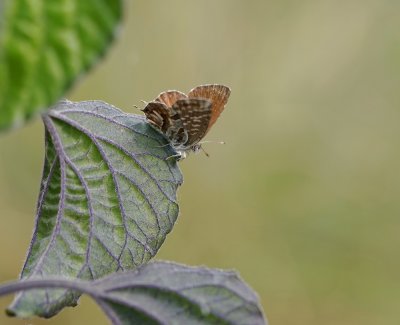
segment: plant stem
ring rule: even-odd
[[[59,288],[72,289],[80,292],[85,293],[93,297],[97,297],[100,296],[100,292],[93,287],[89,282],[75,279],[71,280],[65,279],[56,278],[52,279],[34,279],[19,281],[15,281],[7,283],[0,285],[0,297],[9,294],[20,291],[36,289],[55,288]]]

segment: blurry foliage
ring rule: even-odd
[[[39,0],[1,0],[0,13],[0,131],[22,123],[33,115],[37,115],[56,102],[80,75],[92,66],[96,61],[107,49],[114,35],[122,14],[122,0],[115,1],[111,0],[65,1],[44,2]]]

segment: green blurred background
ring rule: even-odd
[[[210,159],[200,153],[180,162],[186,180],[179,192],[181,212],[174,230],[167,238],[157,257],[187,264],[236,269],[258,293],[271,324],[364,324],[400,324],[399,244],[400,178],[399,171],[400,121],[400,2],[388,0],[352,0],[342,1],[254,0],[152,1],[127,2],[125,22],[116,43],[104,60],[66,96],[72,100],[102,99],[128,112],[137,113],[132,105],[141,105],[140,100],[150,100],[165,88],[186,91],[202,83],[223,83],[233,88],[228,107],[206,140],[225,140],[227,145],[207,144]],[[43,159],[43,125],[37,119],[25,127],[0,137],[0,282],[15,279],[20,271],[31,236]],[[97,306],[84,297],[78,308],[68,308],[50,322],[37,319],[26,321],[7,318],[0,313],[0,324],[109,324]],[[0,298],[0,309],[4,309],[13,297]]]

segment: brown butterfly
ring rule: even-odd
[[[231,92],[230,88],[226,86],[214,84],[215,85],[203,85],[193,88],[187,95],[179,91],[173,90],[167,91],[160,93],[154,101],[148,103],[143,110],[149,123],[162,132],[168,139],[173,148],[177,151],[178,160],[186,157],[188,151],[198,152],[201,148],[200,141],[207,133],[223,111]]]

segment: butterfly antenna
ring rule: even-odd
[[[199,144],[210,143],[225,144],[227,144],[223,141],[216,141],[210,140],[208,141],[203,141],[199,142]]]
[[[208,158],[209,157],[211,156],[206,152],[202,146],[200,146],[200,148]]]
[[[136,105],[134,105],[132,106],[141,111],[142,111],[144,110],[140,108]],[[141,101],[145,106],[149,103],[143,100],[141,100]]]

